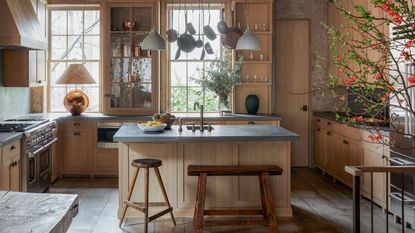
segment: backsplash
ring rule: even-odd
[[[7,88],[2,86],[2,71],[3,57],[0,49],[0,120],[16,117],[22,115],[29,113],[30,109],[30,88]]]

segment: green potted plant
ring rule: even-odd
[[[218,109],[221,114],[229,109],[230,105],[229,96],[232,91],[234,87],[240,83],[240,74],[241,66],[240,61],[233,64],[231,54],[225,53],[222,59],[219,59],[211,63],[206,69],[201,72],[201,78],[195,81],[199,84],[205,89],[207,89],[213,92],[217,95],[218,99]]]

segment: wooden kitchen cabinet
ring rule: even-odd
[[[320,168],[325,167],[327,162],[326,157],[325,145],[326,135],[325,137],[326,130],[319,127],[315,127],[314,130],[314,151],[315,165]]]
[[[93,163],[94,175],[99,176],[118,176],[118,149],[110,148],[101,149],[103,148],[98,148],[94,150]]]
[[[345,171],[345,166],[356,166],[361,165],[361,160],[363,153],[363,148],[361,142],[336,134],[336,138],[335,143],[336,150],[334,154],[335,166],[335,175],[337,179],[349,186],[352,186],[352,176]]]
[[[92,154],[93,150],[92,143],[92,132],[84,131],[64,131],[62,134],[62,141],[63,139],[62,148],[62,175],[87,175],[91,176],[92,170]]]
[[[2,148],[2,159],[1,174],[2,178],[1,189],[11,191],[21,191],[21,157],[20,144],[20,140],[19,140],[7,145]]]
[[[363,142],[363,147],[364,151],[363,156],[363,166],[384,166],[388,165],[387,162],[387,157],[389,157],[387,147],[381,144],[375,143]],[[374,202],[381,206],[382,208],[386,208],[386,187],[387,189],[386,180],[386,174],[382,173],[373,173],[373,198]],[[362,193],[366,198],[370,198],[371,194],[371,180],[370,173],[365,173],[363,177],[362,184]]]

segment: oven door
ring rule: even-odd
[[[390,194],[391,212],[398,216],[402,219],[402,212],[404,212],[404,221],[408,223],[413,227],[415,226],[415,197],[414,193],[415,189],[415,184],[414,186],[415,178],[413,174],[390,173]],[[395,151],[391,151],[391,157],[389,158],[389,162],[391,166],[406,166],[415,165],[415,159],[404,155]],[[402,194],[402,189],[403,191],[403,197]]]
[[[115,134],[119,129],[121,124],[110,123],[104,124],[106,123],[100,123],[99,125],[98,123],[97,134],[97,143],[98,148],[118,148],[118,143],[117,143],[113,141],[113,137]]]

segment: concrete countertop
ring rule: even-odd
[[[205,131],[203,133],[199,131],[193,132],[184,127],[182,133],[178,132],[178,126],[173,126],[171,130],[166,130],[154,133],[145,133],[135,124],[131,124],[127,125],[123,125],[114,136],[114,141],[123,142],[184,142],[229,141],[246,141],[250,140],[259,141],[284,141],[298,139],[298,135],[283,128],[278,126],[264,125],[239,125],[235,126],[227,125],[215,125],[212,132]]]
[[[17,119],[22,118],[40,118],[44,119],[55,120],[59,122],[73,120],[87,120],[110,121],[148,121],[152,120],[152,116],[117,116],[105,115],[101,113],[87,113],[80,116],[73,116],[68,113],[33,113],[17,117]],[[281,120],[281,117],[277,115],[256,115],[240,114],[236,114],[221,116],[217,113],[204,113],[205,122],[222,121],[277,121]],[[0,148],[14,141],[22,138],[23,133],[12,132],[10,133],[0,133]],[[186,114],[175,114],[177,118],[182,118],[189,121],[195,121],[199,120],[199,113],[190,113]]]
[[[313,116],[318,117],[320,117],[328,120],[338,122],[336,123],[346,124],[351,127],[358,128],[364,128],[367,126],[357,124],[349,123],[343,121],[339,119],[337,119],[336,114],[335,112],[313,112]],[[387,126],[380,126],[378,128],[385,132],[389,132],[390,130],[391,129]],[[341,113],[340,112],[340,116],[345,116],[345,114]],[[373,129],[375,128],[373,125]],[[369,128],[370,130],[370,127]]]
[[[18,118],[25,118],[32,117],[41,118],[59,121],[72,120],[89,120],[128,121],[152,120],[152,116],[119,116],[105,115],[101,113],[87,113],[80,116],[73,116],[67,113],[41,113],[37,114],[30,114],[24,115]],[[217,113],[205,113],[204,116],[205,121],[277,121],[281,120],[281,117],[277,115],[258,115],[240,114],[236,114],[221,116]],[[199,113],[189,113],[185,114],[174,114],[176,118],[180,118],[191,121],[196,121],[200,119]]]
[[[0,148],[9,144],[10,143],[15,142],[13,141],[19,140],[23,137],[23,133],[19,132],[7,132],[3,133],[4,132],[0,133]]]

